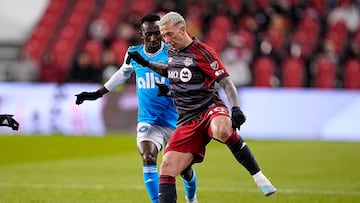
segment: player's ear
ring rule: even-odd
[[[180,31],[183,33],[187,32],[186,31],[186,27],[182,25],[181,27],[180,25]]]

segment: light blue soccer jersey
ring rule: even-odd
[[[158,92],[158,86],[154,83],[160,83],[164,84],[169,85],[169,82],[167,78],[160,75],[154,71],[146,67],[141,66],[131,59],[130,62],[131,65],[136,74],[136,88],[138,100],[138,122],[145,122],[150,124],[157,125],[165,127],[175,128],[178,115],[174,106],[172,97],[157,96]],[[155,53],[149,53],[145,52],[143,45],[133,46],[129,47],[128,52],[132,52],[136,51],[141,54],[142,57],[147,60],[159,63],[167,64],[167,57],[168,45],[162,43],[161,49]]]

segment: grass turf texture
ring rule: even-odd
[[[107,202],[128,203],[141,203],[150,202],[144,187],[142,177],[142,164],[135,145],[135,137],[130,135],[117,136],[109,135],[105,137],[26,136],[0,136],[0,203],[103,203]],[[298,203],[321,202],[325,203],[334,202],[349,203],[360,202],[360,143],[334,142],[280,141],[247,141],[265,173],[272,181],[278,189],[278,193],[270,197],[263,197],[251,178],[243,167],[239,166],[226,147],[213,140],[208,146],[207,153],[204,163],[195,165],[198,176],[198,198],[201,203],[238,203],[242,202],[259,203],[265,202],[270,203]],[[184,202],[184,193],[181,180],[177,178],[178,188],[178,202]]]

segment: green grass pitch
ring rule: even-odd
[[[143,203],[150,202],[144,187],[142,177],[142,163],[137,151],[134,136],[129,135],[116,136],[112,134],[104,137],[74,136],[0,136],[0,203],[120,203]],[[278,189],[278,193],[270,197],[264,197],[258,190],[251,177],[235,160],[225,146],[215,141],[211,142],[208,146],[205,161],[201,164],[195,165],[198,176],[198,188],[197,195],[200,203],[321,203],[353,203],[360,202],[360,143],[342,142],[296,141],[271,141],[247,140],[248,144],[251,148],[261,166],[263,171]],[[184,203],[184,192],[181,180],[177,178],[178,194],[178,203]]]

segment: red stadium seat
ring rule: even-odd
[[[245,29],[241,28],[239,30],[238,28],[237,34],[240,40],[241,46],[241,48],[244,48],[249,50],[253,50],[255,45],[255,38],[253,33]]]
[[[314,82],[314,86],[317,88],[321,88],[328,89],[333,88],[335,87],[336,71],[336,63],[330,59],[326,57],[320,57],[316,59],[315,60],[315,64],[314,68],[315,68]]]
[[[88,53],[89,53],[92,63],[96,68],[100,68],[101,61],[101,57],[103,48],[102,47],[102,43],[96,40],[89,40],[85,42],[84,47],[84,51]]]
[[[139,14],[140,15],[144,15],[152,11],[155,4],[156,3],[152,0],[133,0],[131,6],[130,4],[130,8],[131,12],[135,12]]]
[[[87,13],[87,14],[91,12],[94,8],[96,5],[96,1],[94,0],[78,0],[76,3],[75,7],[74,8],[73,12],[78,13]]]
[[[230,17],[226,15],[217,15],[213,17],[210,24],[212,28],[211,29],[221,30],[222,32],[226,33],[230,31],[232,27],[233,23]]]
[[[111,44],[111,50],[113,50],[115,54],[116,58],[118,64],[122,64],[124,60],[124,57],[128,48],[129,45],[127,41],[121,39],[117,39],[116,41]]]
[[[360,89],[360,60],[358,59],[351,59],[347,61],[344,66],[344,88],[349,89]]]
[[[124,5],[124,0],[106,0],[104,3],[101,13],[105,13],[109,12],[113,13],[114,12],[118,12]]]
[[[282,75],[282,86],[284,87],[295,88],[299,88],[303,86],[304,72],[304,68],[305,68],[302,60],[297,58],[289,57],[284,60],[281,67]]]
[[[61,67],[66,70],[68,69],[71,62],[72,57],[75,49],[75,44],[72,42],[68,40],[64,39],[60,40],[59,40],[55,43],[53,48],[52,51],[54,55],[54,61]]]
[[[276,65],[273,59],[267,56],[261,56],[257,58],[256,58],[253,65],[252,70],[253,68],[253,77],[254,85],[260,87],[271,87],[275,85],[273,79],[275,75]]]
[[[227,33],[222,32],[222,30],[214,29],[213,29],[209,31],[206,37],[206,41],[209,46],[211,47],[218,53],[222,52],[224,48],[227,41],[227,38],[223,35]]]

